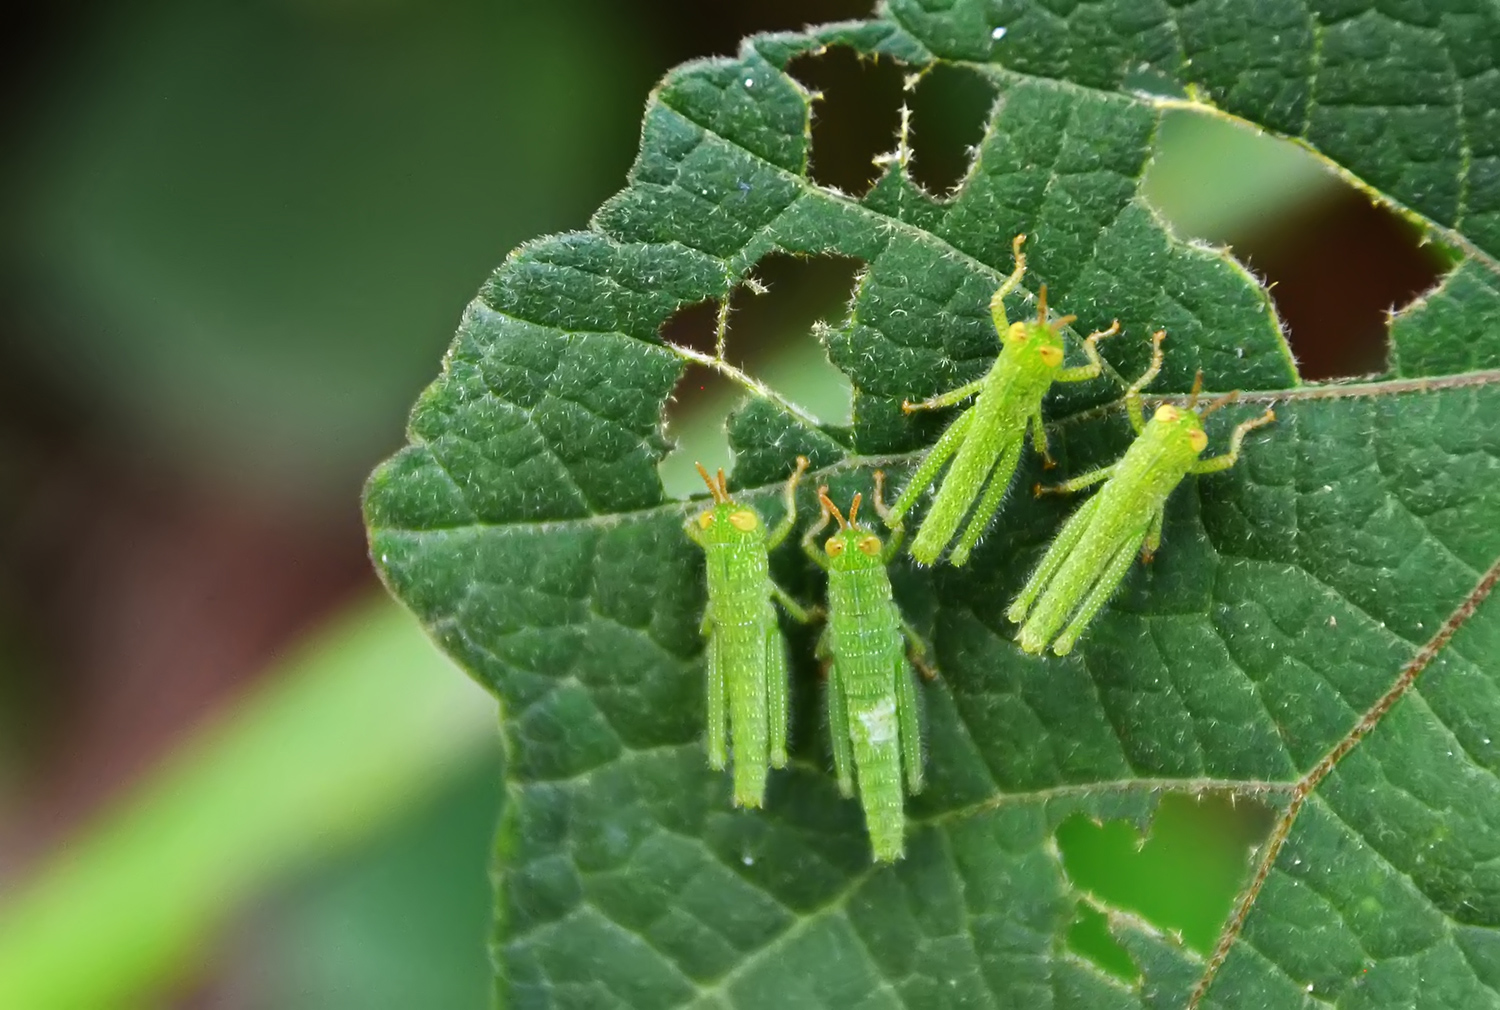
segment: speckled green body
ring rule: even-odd
[[[1229,452],[1206,460],[1199,459],[1208,442],[1201,416],[1232,399],[1232,395],[1200,413],[1196,409],[1197,392],[1186,409],[1163,404],[1148,423],[1142,421],[1138,392],[1160,368],[1160,341],[1163,335],[1157,334],[1152,367],[1128,392],[1127,402],[1132,424],[1140,435],[1117,463],[1061,485],[1060,490],[1073,490],[1107,478],[1104,487],[1068,519],[1008,612],[1009,620],[1021,624],[1017,639],[1023,651],[1039,653],[1050,644],[1057,655],[1065,655],[1118,587],[1139,552],[1149,558],[1159,546],[1166,500],[1188,474],[1213,472],[1233,466],[1247,431],[1275,419],[1271,412],[1235,427]]]
[[[1201,450],[1194,448],[1184,422],[1162,423],[1153,419],[1128,450],[1104,488],[1070,517],[1009,613],[1013,621],[1025,620],[1017,639],[1025,651],[1039,652],[1051,643],[1059,656],[1070,651],[1083,626],[1114,593],[1164,508],[1165,501],[1198,459]],[[1092,597],[1098,597],[1098,603],[1070,633],[1058,637],[1068,619],[1087,605]],[[1040,598],[1027,616],[1027,608],[1040,590]],[[1196,426],[1198,416],[1184,412]]]
[[[951,564],[962,567],[1003,501],[1016,470],[1029,427],[1037,450],[1046,457],[1046,439],[1040,403],[1054,382],[1081,381],[1099,375],[1103,367],[1096,349],[1097,341],[1118,331],[1118,322],[1107,331],[1090,335],[1083,344],[1090,363],[1064,369],[1065,350],[1061,330],[1073,316],[1048,321],[1045,285],[1039,291],[1037,319],[1010,324],[1004,310],[1004,297],[1019,284],[1026,265],[1020,249],[1024,236],[1015,237],[1016,269],[991,298],[991,318],[1003,346],[993,366],[981,380],[923,402],[903,404],[905,411],[950,407],[978,394],[974,405],[954,420],[937,441],[891,509],[892,520],[899,523],[951,458],[952,462],[909,550],[920,564],[934,564],[956,536],[960,537],[948,557]],[[968,516],[968,523],[960,536],[958,531]]]
[[[828,662],[827,707],[835,770],[842,793],[853,796],[856,783],[876,861],[895,861],[904,850],[904,803],[906,792],[919,792],[922,786],[920,723],[914,673],[906,651],[910,633],[894,601],[886,565],[900,545],[899,528],[885,546],[874,533],[852,522],[830,537],[821,551],[812,546],[807,553],[828,571],[828,622],[817,650]]]
[[[733,748],[733,786],[735,803],[749,807],[762,806],[768,768],[785,766],[787,739],[787,665],[784,642],[772,603],[767,549],[763,527],[758,526],[754,534],[704,543],[708,603],[705,614],[709,762],[715,768],[725,767],[727,737]],[[716,511],[734,507],[719,505]]]
[[[784,521],[768,533],[756,510],[729,498],[720,472],[717,483],[703,472],[717,502],[684,525],[688,536],[704,550],[708,600],[701,629],[707,640],[706,659],[707,754],[711,767],[723,769],[733,748],[733,795],[735,804],[754,808],[763,805],[768,769],[786,765],[788,726],[788,670],[784,641],[771,600],[775,597],[801,621],[808,618],[770,579],[768,551],[786,538],[794,519],[793,489],[806,461],[802,461],[787,488],[788,513]]]
[[[904,813],[903,754],[907,780],[913,793],[921,789],[921,767],[913,673],[906,656],[905,638],[884,566],[840,567],[837,558],[829,573],[827,648],[832,658],[829,674],[829,717],[831,732],[846,735],[852,752],[852,762],[876,860],[890,861],[900,857],[904,844]],[[841,787],[847,795],[852,787],[849,768],[839,770]],[[864,557],[856,549],[843,555]]]
[[[891,510],[898,519],[911,508],[919,494],[936,478],[936,469],[942,465],[945,439],[957,442],[950,466],[909,550],[921,564],[933,564],[953,539],[983,490],[995,497],[997,506],[1013,480],[1030,422],[1039,417],[1041,402],[1060,368],[1062,345],[1050,329],[1029,324],[1026,329],[1046,331],[1035,339],[1003,339],[1001,352],[983,380],[975,404],[951,424]],[[1048,365],[1037,353],[1041,347],[1056,345],[1058,365]],[[957,566],[966,562],[970,547],[959,546],[950,560]],[[975,530],[971,542],[977,542],[991,515],[974,515],[983,525]],[[925,473],[927,462],[936,462],[931,477]]]

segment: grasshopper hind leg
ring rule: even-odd
[[[816,654],[823,664],[827,694],[827,711],[830,737],[836,776],[841,794],[847,797],[852,796],[854,791],[854,763],[848,711],[837,667],[832,659],[828,644],[828,634],[826,628],[817,645]]]
[[[954,420],[932,448],[894,504],[888,510],[887,523],[899,523],[915,504],[918,498],[936,479],[943,467],[958,450],[966,437],[973,420],[972,407]]]
[[[1148,532],[1143,528],[1137,535],[1124,540],[1102,570],[1085,600],[1072,617],[1067,626],[1052,644],[1053,652],[1059,656],[1068,654],[1085,628],[1114,594],[1136,557]]]
[[[972,515],[958,543],[951,552],[949,560],[954,567],[961,567],[966,563],[973,548],[986,531],[1009,489],[1014,475],[1023,443],[1019,440],[1002,452],[990,474],[985,493]]]
[[[914,795],[923,789],[923,775],[919,709],[913,672],[906,657],[902,656],[896,665],[895,684],[901,756],[906,775],[907,790]]]
[[[708,763],[714,770],[723,770],[727,763],[727,686],[720,659],[720,649],[710,619],[705,617],[704,623],[707,640],[706,656],[707,750]]]
[[[1084,503],[1067,521],[1024,588],[1013,602],[1007,613],[1008,620],[1020,624],[1026,620],[1038,598],[1047,588],[1052,578],[1062,566],[1072,551],[1083,538],[1098,506],[1099,498],[1095,496]]]
[[[784,642],[774,623],[766,635],[766,683],[769,761],[772,768],[784,768],[787,762],[788,726],[789,713],[788,702],[788,668]]]

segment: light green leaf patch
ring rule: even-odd
[[[652,95],[631,180],[582,233],[545,238],[516,250],[470,304],[440,377],[417,402],[408,445],[373,474],[365,499],[373,555],[386,582],[460,663],[503,701],[509,797],[497,844],[499,991],[512,1007],[1129,1007],[1500,1006],[1500,608],[1485,599],[1500,569],[1499,179],[1483,97],[1500,36],[1492,6],[1469,5],[1419,21],[1277,1],[1189,5],[895,2],[879,19],[749,40],[737,56],[681,66]],[[975,379],[998,351],[986,304],[1024,231],[1032,270],[1007,311],[1024,319],[1040,282],[1081,335],[1119,318],[1124,332],[1101,345],[1114,373],[1046,402],[1062,475],[1118,457],[1129,430],[1114,401],[1147,360],[1150,331],[1166,328],[1167,369],[1150,393],[1184,392],[1200,368],[1210,390],[1245,389],[1241,405],[1213,417],[1211,439],[1273,402],[1279,421],[1251,437],[1234,470],[1191,481],[1169,501],[1161,554],[1137,568],[1070,657],[1023,656],[1002,612],[1072,504],[1017,493],[966,568],[895,572],[904,609],[933,637],[941,679],[925,687],[929,787],[912,802],[906,859],[873,868],[857,804],[839,798],[831,778],[809,632],[787,628],[797,660],[793,767],[773,777],[764,812],[739,812],[703,755],[702,557],[679,529],[689,507],[661,493],[662,409],[688,360],[708,361],[751,393],[729,428],[742,496],[766,513],[799,452],[844,501],[882,466],[898,488],[943,419],[903,416],[899,404]],[[1394,319],[1392,374],[1360,385],[1301,384],[1266,292],[1226,253],[1176,241],[1137,193],[1162,113],[1191,95],[1314,147],[1459,251],[1463,260],[1438,288]],[[1111,907],[1106,922],[1140,973],[1128,981],[1071,952],[1067,935],[1087,894],[1068,878],[1055,833],[1068,818],[1127,819],[1145,831],[1162,794],[1210,791],[1267,803],[1277,820],[1215,949],[1202,950]],[[907,180],[901,158],[858,200],[808,181],[810,95],[783,70],[794,56],[836,43],[919,70],[943,60],[988,78],[1000,95],[962,189],[940,201]],[[855,390],[853,427],[825,424],[721,362],[663,343],[659,329],[680,307],[726,296],[771,252],[852,257],[865,263],[846,320],[823,339]],[[778,580],[806,599],[820,591],[811,569],[786,545],[771,559]],[[1041,476],[1029,458],[1017,486]]]

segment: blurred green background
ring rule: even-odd
[[[365,560],[356,499],[364,473],[400,443],[406,408],[432,376],[465,302],[513,245],[539,234],[577,227],[624,180],[648,89],[675,62],[733,50],[743,34],[865,14],[865,2],[776,0],[729,9],[682,0],[523,2],[516,0],[257,0],[236,4],[70,2],[8,16],[0,71],[0,481],[0,1006],[33,1009],[138,1007],[327,1010],[487,1006],[488,844],[502,790],[494,704],[445,661],[376,585]],[[1183,236],[1232,245],[1273,287],[1309,378],[1378,372],[1384,360],[1383,313],[1429,285],[1440,266],[1404,224],[1364,201],[1296,148],[1197,115],[1169,114],[1144,194]],[[1105,908],[1133,910],[1207,948],[1266,821],[1263,810],[1210,798],[1168,802],[1146,841],[1122,824],[1068,823],[1058,837],[1070,875],[1093,896],[1071,934],[1075,948],[1124,976],[1134,969],[1105,933]],[[757,268],[770,293],[734,299],[732,356],[830,421],[848,414],[848,389],[808,334],[818,320],[838,320],[858,264],[777,258]],[[814,129],[814,177],[857,194],[874,178],[870,158],[891,149],[903,90],[900,67],[858,62],[836,51],[792,68],[823,95]],[[937,192],[958,183],[993,94],[969,74],[934,72],[913,94],[917,179]],[[681,447],[661,467],[671,493],[693,492],[692,461],[729,462],[719,422],[736,398],[713,374],[690,370],[669,420]],[[711,349],[714,314],[700,306],[669,324],[672,339]]]

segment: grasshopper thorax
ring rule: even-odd
[[[1002,338],[1004,345],[1012,349],[1012,353],[1032,356],[1048,369],[1057,369],[1062,365],[1065,351],[1061,329],[1077,317],[1070,315],[1049,321],[1047,317],[1046,285],[1039,288],[1037,319],[1030,321],[1012,323]]]
[[[723,469],[719,470],[716,477],[711,475],[699,464],[698,470],[710,490],[715,504],[698,515],[696,521],[708,543],[719,545],[734,545],[764,541],[765,535],[763,524],[757,512],[749,506],[733,501],[728,494]]]

